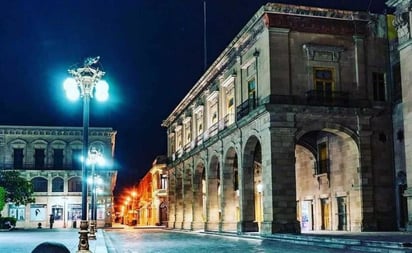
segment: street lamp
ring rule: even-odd
[[[69,69],[68,71],[72,76],[71,78],[67,78],[64,83],[64,87],[67,97],[72,100],[77,100],[80,96],[83,100],[83,143],[82,154],[83,158],[86,158],[88,153],[89,111],[89,107],[90,99],[96,96],[96,99],[104,101],[108,98],[108,83],[100,79],[104,76],[105,72],[101,71],[97,65],[100,58],[99,56],[96,57],[90,57],[85,60],[82,66]],[[79,243],[78,248],[79,252],[89,252],[88,234],[87,207],[87,171],[85,161],[82,164],[82,212],[79,236]]]

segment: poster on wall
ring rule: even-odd
[[[31,204],[30,207],[30,220],[33,221],[42,221],[46,220],[47,205],[45,204]]]
[[[310,215],[310,210],[311,202],[309,201],[304,201],[302,202],[301,213],[301,230],[304,231],[309,231],[311,226]]]

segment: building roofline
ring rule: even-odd
[[[264,22],[263,18],[266,13],[271,14],[277,14],[292,15],[321,18],[330,19],[335,19],[352,21],[357,20],[367,20],[369,14],[366,12],[332,9],[316,7],[303,6],[277,3],[268,3],[260,8],[228,45],[213,63],[209,67],[195,84],[165,120],[162,122],[161,126],[165,127],[169,127],[174,121],[184,110],[187,106],[191,104],[194,100],[207,86],[209,84],[210,78],[214,76],[214,72],[221,70],[219,66],[224,66],[224,63],[228,60],[227,57],[233,48],[241,46],[246,40],[249,35],[247,32],[253,28],[259,20],[260,21]]]

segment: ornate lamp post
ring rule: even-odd
[[[83,66],[70,69],[68,71],[72,76],[71,78],[67,78],[64,83],[64,87],[67,97],[72,100],[77,100],[80,96],[83,100],[83,142],[82,155],[85,160],[88,154],[89,114],[89,108],[90,100],[95,95],[98,100],[106,100],[108,97],[108,83],[100,79],[106,74],[99,69],[98,62],[100,58],[99,56],[96,57],[90,57],[85,60]],[[87,176],[86,163],[82,162],[82,220],[80,226],[78,252],[89,252],[88,234],[87,207]]]

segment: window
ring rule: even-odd
[[[52,192],[63,192],[64,188],[64,181],[62,178],[58,177],[57,177],[52,180]]]
[[[82,192],[82,188],[81,181],[80,177],[74,177],[68,180],[68,192]]]
[[[318,153],[317,170],[317,174],[321,174],[328,173],[329,169],[329,162],[328,155],[327,142],[320,142],[322,143],[318,143]]]
[[[63,149],[54,149],[53,152],[53,168],[56,169],[63,169]]]
[[[160,189],[167,189],[167,175],[165,174],[161,174],[160,177]]]
[[[9,204],[9,212],[8,216],[16,218],[16,220],[21,221],[25,220],[25,205],[17,206],[13,204]]]
[[[175,153],[176,149],[175,142],[175,135],[173,134],[170,138],[170,150],[172,154]]]
[[[63,206],[59,205],[53,205],[52,208],[52,214],[54,215],[54,219],[57,220],[63,220]]]
[[[374,100],[377,101],[384,101],[386,100],[385,83],[385,76],[383,73],[379,73],[376,72],[372,73],[372,80],[373,84]]]
[[[14,169],[22,169],[23,167],[23,156],[24,158],[23,152],[23,148],[14,148],[13,151],[13,163]]]
[[[177,130],[176,134],[176,138],[177,144],[176,143],[177,149],[183,148],[182,147],[182,131],[181,127]]]
[[[189,121],[185,123],[184,128],[185,126],[184,130],[185,134],[185,139],[184,143],[186,144],[190,142],[191,140],[191,122],[189,119]]]
[[[249,105],[249,109],[255,109],[257,105],[256,100],[256,83],[255,78],[253,78],[248,81],[248,93]]]
[[[329,68],[315,68],[314,71],[314,79],[315,89],[318,97],[319,96],[325,98],[331,98],[332,96],[333,87],[334,83],[333,70]]]
[[[201,135],[203,132],[203,112],[201,111],[197,113],[196,114],[197,133],[197,136]]]
[[[210,126],[211,126],[216,123],[218,122],[218,106],[217,99],[212,101],[211,100],[210,109],[210,113],[211,117]]]
[[[43,149],[35,149],[35,155],[34,153],[35,163],[35,168],[38,169],[43,169],[45,164],[45,150]]]
[[[81,162],[82,150],[80,149],[72,149],[72,169],[78,170],[81,169]]]
[[[31,180],[31,182],[33,187],[33,191],[36,192],[47,192],[48,190],[48,185],[47,187],[48,182],[47,179],[40,177],[36,177]]]

